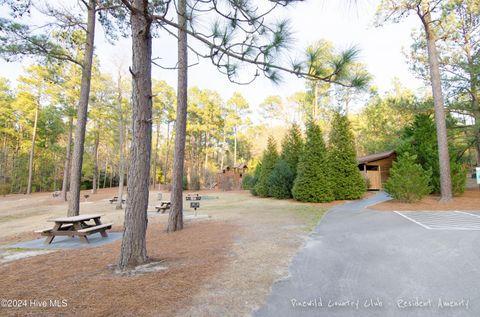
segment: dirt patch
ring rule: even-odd
[[[480,189],[467,189],[463,195],[458,197],[454,197],[453,201],[449,203],[440,203],[440,196],[434,195],[427,196],[419,202],[415,203],[405,203],[394,200],[384,202],[368,207],[372,209],[384,211],[400,211],[404,210],[413,211],[450,211],[454,210],[463,211],[480,211]]]
[[[0,267],[0,274],[7,277],[3,285],[9,285],[0,292],[0,298],[17,297],[42,299],[68,299],[68,307],[48,310],[28,310],[33,315],[43,314],[94,315],[123,315],[141,316],[145,315],[186,316],[248,316],[266,300],[273,281],[287,277],[290,261],[327,209],[345,202],[341,201],[324,204],[308,204],[295,201],[253,197],[248,191],[225,192],[215,191],[199,191],[200,195],[209,197],[200,201],[201,206],[197,213],[208,215],[210,220],[204,223],[186,222],[187,230],[169,235],[163,233],[169,215],[154,212],[158,191],[151,191],[149,206],[148,252],[152,259],[168,269],[140,276],[122,277],[116,276],[108,266],[117,261],[121,241],[97,248],[92,255],[89,250],[59,251],[54,253],[16,261]],[[49,204],[54,198],[47,194],[35,194],[30,197],[22,195],[12,196],[0,203],[0,216],[10,217],[0,224],[0,244],[28,240],[38,237],[33,230],[51,225],[46,219],[66,215],[67,203]],[[81,213],[102,213],[102,222],[111,222],[115,224],[114,230],[122,230],[124,211],[115,209],[107,200],[116,194],[116,189],[102,189],[95,195],[91,195],[86,204],[82,198]],[[185,201],[184,208],[187,215],[194,212]],[[26,310],[15,310],[8,313],[25,315]],[[162,200],[169,200],[169,192],[162,192]],[[74,267],[76,274],[70,276],[66,271]],[[59,291],[53,289],[48,285],[55,285]],[[366,193],[366,198],[376,193]]]
[[[161,261],[166,270],[127,277],[114,274],[110,266],[118,260],[121,241],[105,246],[92,249],[61,251],[20,260],[0,266],[0,275],[2,279],[1,297],[5,299],[26,299],[30,306],[30,300],[44,301],[57,300],[59,304],[66,303],[67,307],[46,307],[0,308],[1,316],[26,315],[42,315],[63,314],[83,316],[173,316],[177,310],[190,304],[191,299],[202,285],[203,281],[222,270],[228,258],[227,251],[237,228],[235,225],[218,222],[203,223],[187,224],[185,230],[171,234],[166,234],[162,225],[153,225],[149,227],[147,238],[149,257],[155,261]]]

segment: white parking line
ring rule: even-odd
[[[397,211],[394,211],[394,212],[403,217],[423,227],[426,229],[433,229],[429,227],[409,217]]]
[[[395,213],[412,222],[419,225],[424,228],[430,230],[456,230],[475,231],[480,230],[480,216],[472,213],[457,211],[443,211],[439,212],[433,211],[422,211],[418,212],[414,211],[403,211],[405,212],[394,211]]]
[[[476,217],[480,218],[480,215],[478,215],[462,211],[454,211],[458,213],[466,214]]]

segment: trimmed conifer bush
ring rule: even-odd
[[[330,169],[329,169],[332,182],[332,188],[336,200],[349,200],[361,198],[366,189],[366,181],[362,176],[357,164],[353,133],[351,133],[350,124],[347,117],[335,112],[329,139],[330,146],[328,158]]]
[[[406,151],[393,162],[393,166],[390,171],[390,177],[384,185],[384,190],[395,199],[406,202],[413,202],[421,200],[425,196],[431,192],[430,180],[431,182],[431,170],[425,171],[420,164],[415,163],[417,159],[416,155],[411,155]]]
[[[277,147],[275,139],[273,137],[269,137],[267,147],[263,154],[262,160],[262,164],[261,168],[259,172],[259,176],[254,189],[257,195],[261,197],[268,197],[269,195],[268,183],[268,179],[273,169],[278,157]]]
[[[288,163],[283,159],[278,159],[269,177],[267,182],[269,191],[269,196],[279,199],[287,199],[292,197],[291,192],[295,176]]]
[[[334,200],[330,179],[328,176],[328,167],[326,164],[326,150],[321,131],[319,126],[314,123],[310,123],[307,127],[307,137],[304,149],[299,159],[297,170],[297,174],[292,191],[293,197],[297,200],[307,202],[328,202]]]

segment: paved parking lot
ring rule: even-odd
[[[388,199],[385,194],[381,194],[363,201],[347,204],[333,208],[323,219],[310,238],[291,263],[288,277],[275,283],[266,304],[255,312],[255,316],[480,316],[480,214],[457,212],[380,212],[364,208],[376,202]]]

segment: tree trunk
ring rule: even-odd
[[[166,154],[165,160],[164,177],[164,186],[167,182],[168,167],[169,159],[170,141],[170,122],[168,122],[167,125],[167,135]],[[160,189],[160,183],[159,185],[159,191]]]
[[[70,179],[70,195],[68,211],[68,216],[72,216],[79,215],[80,199],[80,187],[82,172],[83,157],[85,137],[90,89],[91,75],[94,47],[96,0],[89,0],[87,9],[88,13],[85,52],[82,71],[81,87],[80,96],[77,113],[77,122],[75,132],[75,136]]]
[[[147,214],[149,191],[149,181],[152,138],[152,98],[151,65],[152,44],[151,29],[151,22],[144,13],[148,12],[147,1],[141,0],[134,0],[132,4],[139,12],[131,12],[132,48],[133,55],[132,60],[132,100],[133,114],[132,119],[133,129],[130,160],[134,163],[129,167],[128,184],[129,192],[125,212],[124,231],[119,264],[119,269],[124,269],[137,266],[147,261],[146,238],[146,233],[148,221]]]
[[[226,138],[226,132],[224,127],[223,140],[221,148],[221,154],[220,169],[222,172],[224,165],[225,150]]]
[[[153,165],[153,171],[152,186],[155,191],[156,184],[157,168],[158,153],[159,145],[160,129],[161,121],[159,117],[159,120],[157,124],[156,134],[155,149]]]
[[[439,153],[440,175],[441,199],[442,202],[449,202],[453,199],[452,190],[450,168],[450,161],[448,149],[448,144],[446,124],[444,109],[444,103],[442,91],[437,49],[436,48],[436,36],[431,24],[432,24],[429,2],[428,0],[422,0],[421,5],[421,13],[418,12],[424,26],[426,36],[428,56],[433,97],[437,136],[438,149]]]
[[[171,207],[168,224],[167,232],[172,232],[183,229],[183,184],[184,164],[186,133],[187,109],[188,68],[187,33],[181,30],[187,28],[186,4],[186,0],[179,0],[177,8],[178,16],[178,23],[180,27],[178,30],[178,82],[176,124],[176,129],[174,155],[172,178]]]
[[[119,154],[120,158],[119,177],[118,198],[116,206],[116,209],[123,209],[122,203],[124,187],[125,177],[125,166],[124,139],[124,135],[125,133],[124,128],[122,102],[121,76],[120,71],[118,77],[118,98],[119,124]]]
[[[209,137],[210,137],[208,132],[206,132],[205,135],[205,154],[203,178],[203,183],[206,188],[207,183],[208,171],[208,151],[209,141],[208,143]]]
[[[29,173],[28,177],[27,194],[31,194],[32,187],[33,171],[33,162],[34,158],[35,142],[37,129],[39,110],[40,105],[40,101],[38,100],[36,105],[35,112],[34,124],[31,143],[29,162]]]
[[[7,165],[8,161],[7,144],[7,136],[8,135],[4,134],[3,142],[2,157],[2,162],[0,166],[1,169],[3,166],[3,171],[1,171],[0,179],[4,185],[7,181],[8,166]]]
[[[108,165],[108,159],[106,159],[105,164],[104,175],[103,188],[106,188],[107,173]]]
[[[92,193],[95,194],[97,193],[97,187],[99,175],[98,168],[98,157],[99,137],[99,133],[97,130],[95,133],[94,147],[93,152],[94,163],[93,176],[93,182],[92,186],[93,190]]]
[[[234,130],[234,165],[233,163],[234,167],[238,164],[236,162],[237,156],[237,128],[235,125]]]
[[[67,201],[68,184],[69,180],[69,175],[71,160],[71,148],[73,129],[73,116],[70,116],[69,121],[69,131],[67,144],[66,151],[66,156],[64,164],[64,169],[62,187],[61,198],[65,201]]]

